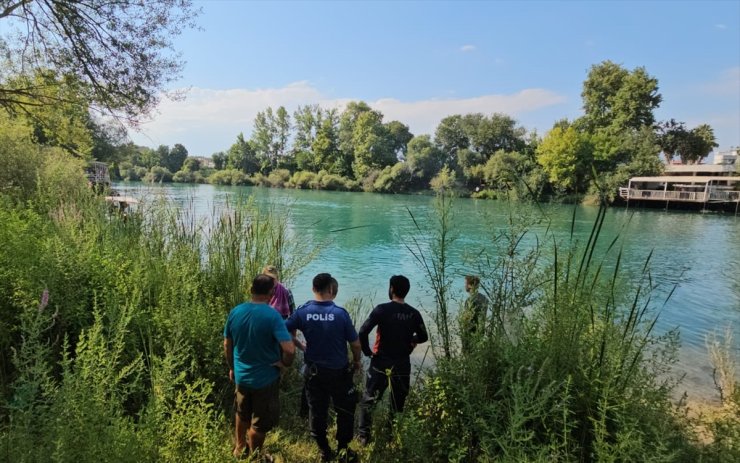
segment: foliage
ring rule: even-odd
[[[456,187],[456,177],[455,173],[446,166],[430,181],[430,186],[435,192],[440,193],[448,192],[453,191]]]
[[[675,155],[679,155],[683,164],[692,164],[700,162],[716,147],[718,147],[712,128],[706,124],[700,125],[691,130],[687,130],[684,124],[671,119],[658,125],[658,141],[668,163]]]
[[[286,169],[278,169],[272,171],[267,178],[268,183],[272,187],[284,188],[289,181],[291,177],[290,172]]]
[[[246,174],[240,170],[234,169],[217,170],[208,177],[208,182],[212,184],[221,185],[252,185],[252,183]]]
[[[591,67],[587,78],[583,85],[582,97],[584,102],[585,120],[586,126],[592,129],[610,127],[620,130],[628,129],[637,130],[644,126],[652,126],[655,120],[653,112],[661,103],[662,97],[658,92],[658,86],[657,79],[649,75],[643,66],[630,71],[617,64],[607,60]]]
[[[182,65],[178,56],[171,52],[172,40],[184,28],[193,27],[192,20],[197,14],[189,0],[117,1],[72,2],[65,0],[35,1],[6,1],[0,2],[0,19],[3,25],[0,40],[0,52],[9,59],[0,76],[0,105],[13,109],[22,109],[35,104],[52,105],[69,101],[63,96],[44,94],[44,87],[35,85],[15,86],[7,84],[9,77],[32,76],[36,71],[49,69],[62,76],[70,76],[82,85],[80,90],[95,108],[134,122],[138,121],[139,116],[154,108],[167,84],[177,78]]]
[[[5,105],[8,113],[16,118],[25,120],[32,129],[35,142],[41,145],[59,147],[79,157],[88,157],[94,148],[94,123],[88,110],[89,104],[81,88],[81,84],[74,76],[58,75],[52,70],[37,70],[34,75],[24,75],[11,77],[4,85],[0,80],[0,106]],[[15,96],[12,102],[3,104],[3,91],[22,89],[20,94]],[[26,89],[32,89],[26,93]]]
[[[602,209],[586,244],[555,242],[549,254],[542,245],[524,249],[521,244],[536,216],[511,214],[503,232],[492,232],[493,248],[478,253],[474,264],[482,278],[482,286],[491,303],[484,328],[475,333],[479,339],[468,353],[440,349],[435,368],[422,376],[390,441],[397,459],[413,461],[695,461],[698,456],[682,413],[671,404],[671,390],[675,381],[668,372],[675,359],[676,340],[674,332],[658,337],[651,332],[655,322],[650,296],[649,257],[641,275],[625,278],[619,266],[620,256],[615,241],[606,247],[597,244],[605,213]],[[454,221],[434,225],[438,233],[454,233]],[[426,270],[431,285],[442,269]]]
[[[154,183],[171,182],[173,177],[172,173],[168,169],[164,167],[158,166],[153,166],[150,170],[144,177],[142,180],[147,182]]]
[[[570,191],[583,191],[587,180],[588,170],[591,160],[591,146],[589,137],[577,131],[575,127],[571,126],[566,129],[555,127],[547,134],[537,148],[537,161],[543,168],[550,182],[557,188]]]
[[[426,187],[431,179],[440,171],[444,164],[444,152],[433,144],[429,135],[423,135],[415,137],[409,141],[405,158],[413,175],[418,179],[415,183],[419,186]]]
[[[198,171],[193,172],[185,170],[182,170],[175,173],[172,178],[172,181],[178,183],[206,183],[206,178]]]

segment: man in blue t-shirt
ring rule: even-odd
[[[286,322],[287,329],[292,332],[300,329],[306,340],[305,360],[307,373],[306,386],[308,399],[310,430],[319,447],[323,461],[330,461],[333,455],[326,436],[329,402],[331,398],[337,417],[337,429],[336,436],[339,452],[346,460],[351,461],[357,456],[347,447],[353,437],[354,417],[357,395],[353,381],[353,373],[361,368],[361,348],[357,333],[347,311],[333,303],[332,278],[327,272],[314,276],[313,285],[314,300],[308,302],[296,310]],[[353,364],[348,362],[347,347],[348,342],[351,348],[353,357]]]
[[[280,314],[267,304],[273,294],[274,280],[268,275],[259,275],[252,281],[251,292],[251,302],[242,303],[231,310],[224,328],[224,351],[229,370],[229,378],[236,384],[235,397],[236,421],[234,456],[240,458],[248,446],[251,454],[263,446],[266,433],[276,425],[279,419],[279,387],[280,369],[291,364],[295,354],[295,346]]]

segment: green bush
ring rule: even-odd
[[[144,176],[143,181],[153,183],[172,182],[172,174],[167,168],[159,166],[155,166],[150,169],[150,171]]]
[[[278,169],[271,171],[267,178],[267,182],[271,187],[284,188],[291,178],[290,170],[285,169]]]
[[[315,181],[317,174],[313,172],[307,171],[299,171],[294,173],[290,180],[289,185],[297,189],[303,189],[312,188],[312,184],[316,186]]]
[[[235,186],[246,185],[251,185],[253,184],[245,173],[237,169],[227,169],[215,171],[209,176],[207,178],[208,183],[216,185],[231,185]]]
[[[205,183],[205,180],[202,175],[200,171],[191,171],[181,170],[173,175],[172,181],[178,183]]]

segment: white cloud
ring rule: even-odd
[[[465,52],[471,52],[475,50],[476,50],[476,46],[471,44],[465,44],[467,45],[463,45],[460,49],[460,51]]]
[[[142,125],[140,131],[130,133],[134,142],[148,146],[181,143],[194,155],[209,155],[214,152],[227,149],[234,141],[239,132],[244,132],[248,137],[255,115],[268,107],[285,106],[291,113],[298,105],[317,104],[324,108],[336,107],[341,108],[354,98],[327,98],[320,90],[306,82],[297,82],[280,88],[250,90],[246,89],[229,89],[223,90],[196,88],[189,89],[184,101],[163,101],[152,120]],[[409,125],[412,132],[416,134],[431,133],[442,118],[454,114],[502,112],[516,118],[524,114],[566,102],[565,97],[548,90],[535,88],[522,90],[512,94],[495,94],[466,98],[441,98],[406,102],[391,97],[366,102],[372,107],[381,111],[386,121],[397,120]]]

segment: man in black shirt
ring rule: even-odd
[[[360,406],[359,439],[363,445],[370,441],[372,424],[371,415],[373,407],[382,396],[389,383],[391,387],[391,399],[390,403],[392,412],[402,412],[410,384],[410,355],[416,345],[428,341],[428,335],[421,315],[417,309],[405,303],[405,298],[410,289],[410,282],[405,276],[391,276],[389,290],[390,302],[376,306],[360,329],[359,337],[363,353],[372,359],[368,370],[365,391]],[[368,335],[377,326],[374,349],[370,348]]]

